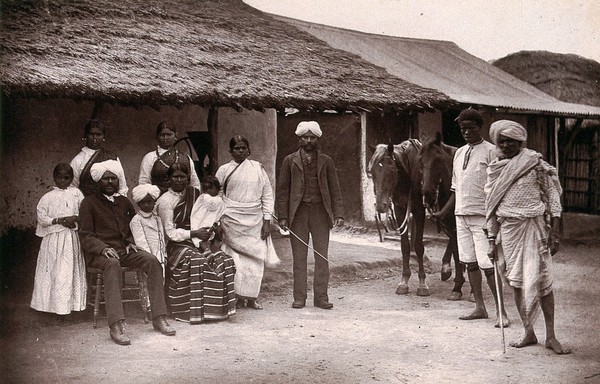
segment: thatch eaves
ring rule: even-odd
[[[528,83],[562,101],[590,105],[600,107],[600,63],[574,54],[563,54],[545,51],[521,51],[506,56],[493,62],[493,65]]]
[[[269,16],[237,0],[215,1],[185,0],[124,0],[118,1],[100,0],[12,1],[2,0],[2,27],[0,31],[0,85],[4,94],[20,97],[45,98],[66,98],[80,100],[99,100],[128,105],[179,105],[190,104],[255,109],[291,107],[318,110],[426,110],[445,107],[453,102],[441,92],[418,86],[398,78],[350,53],[336,50],[305,32]]]

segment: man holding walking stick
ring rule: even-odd
[[[546,329],[545,347],[559,354],[569,354],[571,350],[562,346],[555,336],[554,329],[554,299],[551,270],[552,257],[559,249],[559,220],[562,208],[560,202],[561,189],[556,170],[542,159],[541,154],[526,148],[527,130],[517,122],[501,119],[490,126],[490,139],[497,145],[498,157],[489,164],[487,182],[485,186],[486,198],[486,223],[489,246],[488,256],[496,263],[499,247],[501,247],[506,263],[505,275],[513,289],[516,305],[526,331],[520,340],[510,343],[514,347],[519,348],[538,343],[533,326],[540,305],[544,316]]]
[[[313,293],[315,306],[330,310],[333,306],[328,297],[329,265],[327,261],[330,227],[343,225],[343,208],[339,184],[335,167],[332,159],[317,149],[317,142],[322,134],[319,124],[314,121],[303,121],[298,124],[295,134],[299,137],[300,149],[285,158],[280,169],[276,192],[276,202],[279,224],[283,229],[290,229],[293,235],[290,239],[293,257],[294,297],[292,308],[299,309],[305,306],[307,295],[307,261],[309,234],[312,238],[315,255],[315,264]]]

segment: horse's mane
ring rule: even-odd
[[[439,146],[442,150],[448,154],[453,157],[455,153],[458,148],[444,143],[442,137],[441,132],[437,132],[435,137],[434,138],[430,138],[425,140],[422,145],[422,148],[426,148],[430,147],[434,145]]]
[[[399,144],[394,145],[394,160],[397,162],[402,162],[402,152],[410,152],[414,148],[418,152],[422,145],[420,141],[416,139],[411,139],[403,141]],[[371,172],[373,165],[381,161],[382,158],[386,156],[387,152],[388,145],[384,144],[377,144],[368,165],[368,171]]]

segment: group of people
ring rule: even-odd
[[[70,164],[59,163],[52,172],[56,187],[39,200],[37,234],[42,238],[31,305],[36,310],[64,314],[85,309],[86,298],[85,264],[103,270],[106,309],[111,338],[118,344],[128,345],[121,300],[122,266],[142,269],[146,273],[154,328],[167,336],[177,333],[167,320],[167,315],[192,324],[227,318],[243,307],[259,310],[263,307],[257,300],[265,268],[279,263],[271,237],[271,218],[277,218],[279,227],[290,230],[293,261],[293,309],[304,308],[307,298],[307,259],[310,237],[315,257],[313,298],[315,307],[332,309],[328,294],[329,269],[328,252],[330,228],[344,224],[343,207],[338,179],[332,158],[319,151],[317,143],[323,132],[317,122],[305,121],[298,124],[299,149],[285,158],[280,168],[275,199],[267,173],[259,162],[247,158],[251,154],[249,141],[241,136],[233,136],[229,143],[232,160],[219,168],[214,176],[197,177],[191,157],[174,148],[178,133],[162,121],[156,129],[157,149],[144,156],[139,173],[139,185],[132,189],[132,197],[138,208],[137,212],[129,199],[123,168],[118,157],[103,148],[105,130],[98,121],[89,121],[83,139],[86,145]],[[488,317],[482,294],[482,270],[495,301],[497,327],[506,327],[510,324],[499,295],[501,284],[496,285],[495,267],[500,266],[513,289],[516,305],[525,329],[524,337],[510,345],[518,348],[537,343],[533,322],[541,306],[546,326],[546,346],[559,354],[571,352],[556,339],[554,332],[554,297],[552,289],[551,258],[559,249],[560,185],[555,169],[543,160],[539,153],[526,148],[527,130],[517,122],[506,120],[495,121],[490,128],[491,143],[482,138],[483,117],[476,109],[462,110],[456,121],[467,144],[457,150],[453,160],[452,197],[435,216],[442,218],[453,211],[456,216],[460,261],[466,265],[475,303],[474,310],[460,319],[471,320]]]
[[[494,298],[496,310],[495,327],[508,327],[510,324],[498,291],[502,291],[502,279],[496,279],[495,268],[502,272],[513,289],[516,306],[524,326],[525,332],[522,338],[510,345],[519,348],[538,343],[532,324],[541,306],[546,328],[545,346],[559,354],[571,353],[556,338],[554,331],[554,297],[552,287],[551,258],[559,249],[559,221],[562,209],[560,201],[561,188],[556,169],[543,160],[541,154],[526,148],[527,131],[521,124],[508,120],[500,120],[491,124],[489,134],[492,144],[482,138],[483,116],[473,108],[462,110],[457,119],[462,134],[467,144],[457,150],[453,158],[452,196],[444,207],[433,215],[441,219],[453,211],[456,216],[457,235],[460,260],[466,267],[475,303],[475,310],[459,319],[468,320],[488,318],[482,291],[482,270]]]
[[[102,270],[109,335],[119,345],[131,344],[125,329],[125,320],[121,298],[122,267],[141,269],[146,275],[153,327],[164,335],[175,336],[176,330],[167,322],[167,316],[193,324],[228,318],[241,308],[263,309],[258,299],[265,267],[277,265],[279,261],[270,234],[275,202],[272,187],[267,174],[259,162],[249,159],[250,145],[246,137],[234,136],[229,143],[232,160],[219,168],[215,174],[198,179],[192,159],[175,148],[178,133],[162,121],[156,128],[157,149],[144,156],[141,163],[138,184],[130,193],[138,211],[129,199],[125,174],[119,157],[104,148],[105,129],[101,122],[92,119],[85,127],[82,151],[69,163],[60,163],[53,169],[55,188],[42,197],[37,205],[38,221],[36,234],[43,238],[39,251],[31,307],[37,310],[62,315],[84,310],[86,305],[86,265]],[[285,230],[290,225],[295,236],[291,241],[294,260],[294,308],[303,308],[307,295],[307,260],[309,236],[313,238],[315,253],[319,255],[315,268],[315,305],[328,310],[333,307],[327,296],[329,273],[327,254],[330,227],[343,224],[343,210],[338,180],[332,160],[317,149],[316,143],[322,132],[317,122],[302,122],[297,127],[300,149],[285,159],[277,189],[278,223]]]

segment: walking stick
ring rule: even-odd
[[[501,289],[499,285],[499,279],[497,263],[497,259],[494,259],[493,262],[495,282],[499,311],[500,321],[500,325],[502,336],[502,341],[503,355],[506,351],[505,344],[505,335],[503,321],[503,312],[504,312],[502,296]]]

